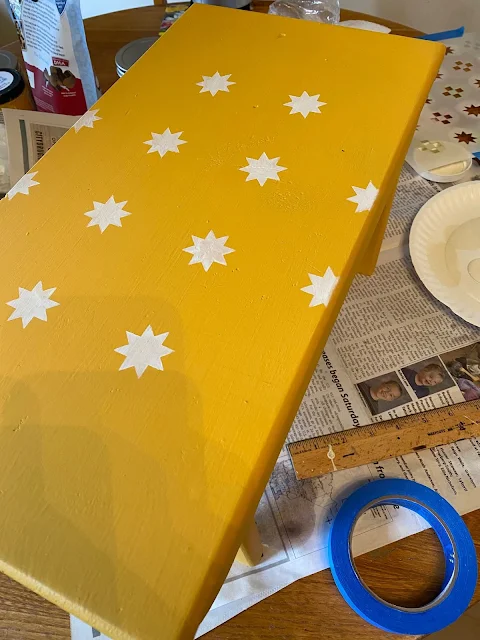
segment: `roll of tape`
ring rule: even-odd
[[[477,579],[477,560],[474,544],[466,525],[452,506],[436,492],[418,483],[402,479],[385,479],[371,482],[356,490],[343,504],[334,520],[330,533],[328,549],[331,569],[337,587],[348,604],[366,621],[388,632],[413,635],[433,633],[453,623],[467,608],[475,590]],[[388,603],[374,594],[364,583],[356,571],[351,550],[351,545],[353,530],[358,519],[366,510],[379,505],[397,505],[407,508],[421,516],[430,524],[440,539],[445,555],[446,572],[440,594],[429,604],[418,608],[405,608]]]

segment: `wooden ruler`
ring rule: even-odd
[[[321,475],[333,471],[350,468],[403,455],[411,452],[446,444],[480,435],[480,400],[475,400],[400,418],[368,425],[289,444],[288,447],[298,480]]]

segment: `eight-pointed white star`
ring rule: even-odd
[[[109,225],[111,225],[122,227],[121,218],[131,215],[129,212],[123,210],[123,208],[127,203],[127,201],[116,203],[113,196],[112,196],[104,203],[93,201],[94,209],[85,213],[85,216],[92,218],[86,227],[98,225],[102,234]]]
[[[310,96],[305,90],[300,96],[294,96],[290,95],[291,101],[292,102],[284,103],[284,106],[291,107],[290,115],[291,114],[301,113],[305,119],[309,113],[321,113],[319,109],[320,106],[326,105],[326,103],[319,101],[319,94]]]
[[[7,196],[10,201],[18,192],[22,194],[27,195],[29,194],[29,189],[34,186],[39,185],[39,182],[37,182],[32,179],[38,172],[32,172],[25,175],[8,191]]]
[[[248,166],[239,169],[249,174],[245,181],[257,180],[262,187],[268,179],[279,181],[278,173],[287,169],[286,168],[278,165],[279,157],[271,159],[269,159],[266,153],[262,153],[259,159],[246,158]]]
[[[357,204],[356,212],[370,211],[373,205],[378,194],[378,189],[370,182],[366,188],[355,187],[355,186],[352,187],[356,194],[356,195],[346,199]]]
[[[93,123],[98,120],[101,120],[102,118],[95,115],[98,113],[98,109],[94,110],[90,110],[88,111],[74,123],[74,128],[77,133],[81,128],[85,127],[89,128],[93,128]]]
[[[202,76],[204,81],[195,83],[202,88],[199,93],[209,92],[212,96],[216,95],[218,91],[229,92],[228,87],[237,83],[228,81],[231,75],[229,74],[221,76],[218,71],[212,76]]]
[[[326,306],[327,305],[338,282],[339,278],[335,276],[331,268],[328,267],[323,277],[312,274],[308,274],[312,284],[301,289],[301,290],[313,296],[309,306],[312,307],[317,306],[322,304]]]
[[[142,335],[137,335],[126,330],[128,344],[114,350],[126,357],[119,370],[134,367],[138,378],[140,378],[147,368],[149,366],[155,369],[164,371],[163,364],[161,358],[173,352],[174,351],[163,344],[169,334],[168,332],[157,335],[154,334],[150,324],[144,331]]]
[[[34,317],[47,322],[47,315],[46,310],[59,305],[59,303],[49,299],[51,295],[55,292],[56,288],[44,289],[41,281],[36,284],[32,290],[29,290],[19,287],[19,297],[5,304],[14,308],[16,310],[9,316],[8,320],[13,320],[18,318],[22,319],[23,329],[27,326]]]
[[[168,127],[162,134],[154,133],[152,131],[152,139],[143,143],[152,147],[147,151],[150,153],[158,152],[162,158],[168,151],[172,152],[179,153],[178,145],[186,144],[186,141],[179,139],[183,132],[172,133]]]
[[[212,230],[207,235],[205,239],[194,236],[192,238],[194,245],[183,250],[193,255],[188,265],[200,263],[203,265],[205,271],[208,271],[211,266],[214,262],[223,265],[227,264],[224,256],[236,251],[225,246],[228,236],[217,238]]]

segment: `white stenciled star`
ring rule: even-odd
[[[209,92],[213,97],[220,91],[229,92],[228,87],[237,83],[228,81],[231,75],[232,74],[228,74],[223,76],[217,71],[213,76],[202,76],[204,81],[195,83],[202,88],[199,93]]]
[[[20,193],[25,195],[29,195],[29,189],[34,186],[39,185],[39,182],[35,181],[32,178],[39,172],[32,172],[25,175],[8,191],[7,196],[10,201],[16,194]]]
[[[34,317],[47,322],[47,315],[46,310],[60,305],[59,303],[49,299],[51,295],[55,292],[56,288],[44,289],[41,281],[39,281],[32,290],[29,290],[19,287],[19,297],[5,304],[14,308],[16,310],[9,316],[8,320],[13,320],[18,318],[22,319],[23,329],[27,326]]]
[[[378,194],[378,189],[370,182],[366,188],[355,187],[355,186],[352,187],[356,194],[356,195],[346,199],[358,205],[355,212],[359,212],[370,211],[373,205]]]
[[[105,203],[93,201],[94,209],[85,213],[85,216],[92,218],[86,227],[96,226],[94,225],[98,225],[102,234],[109,225],[122,227],[121,218],[131,215],[129,212],[123,210],[123,207],[128,203],[125,201],[116,203],[112,195]]]
[[[310,96],[305,90],[300,96],[294,96],[290,95],[291,101],[283,104],[291,108],[290,114],[300,113],[305,119],[309,113],[321,113],[318,107],[326,105],[326,103],[319,101],[319,94]]]
[[[248,166],[239,169],[249,174],[245,181],[257,180],[262,187],[268,179],[279,181],[278,173],[287,169],[286,168],[278,165],[279,157],[271,159],[269,159],[266,153],[262,153],[259,159],[246,158]]]
[[[161,358],[173,352],[174,351],[163,344],[169,334],[168,332],[157,335],[154,334],[150,324],[144,331],[142,335],[137,335],[128,331],[126,333],[128,344],[115,349],[115,352],[120,353],[126,357],[119,370],[134,367],[138,378],[140,378],[147,368],[149,366],[155,369],[164,371],[163,364]]]
[[[327,305],[338,282],[339,278],[335,276],[331,268],[328,267],[323,277],[312,274],[308,274],[312,284],[301,289],[301,290],[313,296],[309,306],[312,307],[317,306],[322,304],[326,306]]]
[[[228,236],[217,238],[212,230],[207,235],[205,239],[194,236],[192,238],[194,245],[183,250],[193,255],[189,263],[190,265],[200,263],[203,265],[205,271],[208,271],[211,266],[214,262],[223,265],[227,264],[224,256],[236,251],[225,246]]]
[[[89,128],[93,128],[93,122],[103,119],[95,114],[100,110],[96,109],[97,110],[89,110],[74,123],[74,128],[77,133],[81,128],[85,127]]]
[[[178,145],[186,144],[186,141],[179,139],[183,132],[172,133],[168,127],[162,134],[154,133],[152,131],[152,139],[143,143],[151,147],[148,151],[148,153],[153,153],[158,152],[162,158],[168,151],[172,152],[179,153]]]

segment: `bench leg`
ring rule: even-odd
[[[388,204],[384,209],[378,221],[377,226],[371,239],[365,250],[360,263],[357,268],[357,272],[363,275],[372,275],[375,269],[384,235],[390,212],[391,200],[389,200]]]
[[[258,529],[253,519],[247,528],[244,540],[237,553],[235,560],[249,566],[253,566],[259,563],[263,554],[263,550]]]
[[[389,194],[383,211],[377,223],[377,226],[371,239],[370,242],[366,248],[361,261],[357,269],[357,272],[367,276],[372,275],[375,269],[383,240],[385,231],[396,191],[396,182],[395,185],[395,189]]]

